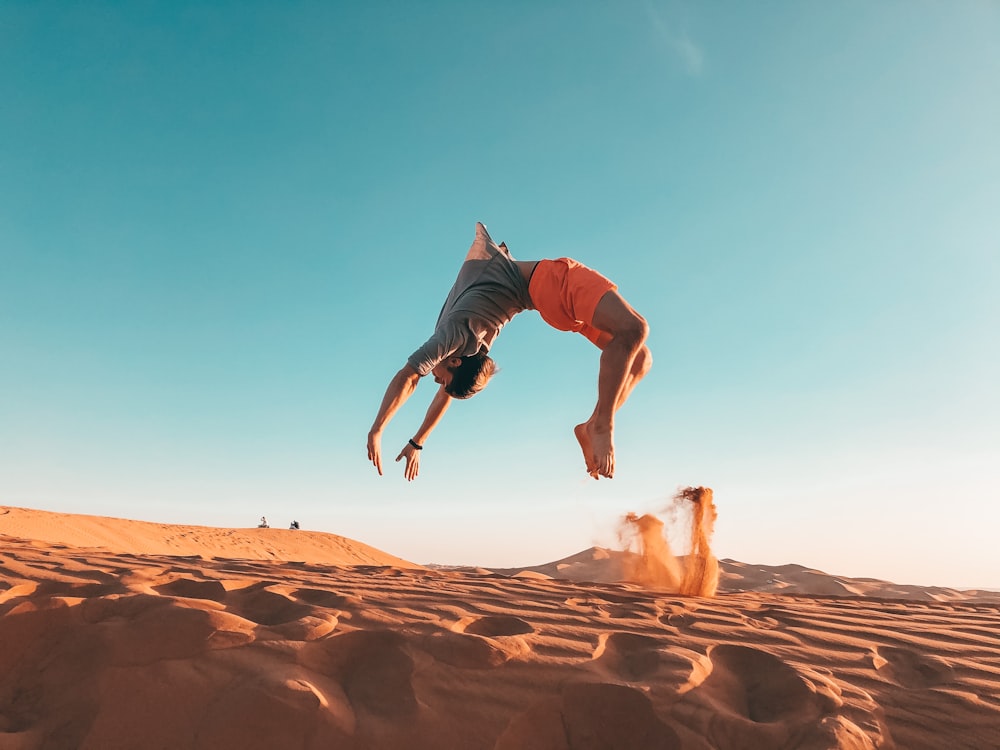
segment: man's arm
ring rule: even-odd
[[[422,424],[413,438],[413,442],[422,446],[433,430],[440,421],[449,406],[452,399],[442,384],[438,390],[428,409]],[[397,457],[396,463],[405,457],[406,463],[404,474],[406,479],[411,482],[418,475],[421,450],[414,447],[408,442]]]
[[[387,388],[377,415],[368,436],[368,457],[381,475],[382,471],[381,458],[381,434],[384,428],[398,410],[414,392],[421,377],[412,366],[406,364],[397,373],[390,382]]]

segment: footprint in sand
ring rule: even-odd
[[[736,645],[724,644],[713,647],[708,653],[714,669],[702,687],[712,690],[729,710],[754,722],[767,723],[785,720],[813,719],[819,716],[823,708],[817,694],[796,669],[778,657],[760,649]]]
[[[519,617],[504,615],[465,617],[455,623],[450,630],[435,632],[424,637],[418,644],[424,651],[440,662],[453,666],[469,669],[488,669],[502,665],[513,657],[529,652],[531,648],[521,636],[535,632],[535,627]]]
[[[779,606],[764,606],[754,613],[753,619],[763,623],[769,623],[774,622],[776,627],[800,627],[804,626],[808,627],[810,623],[798,613]]]
[[[446,630],[433,633],[424,637],[419,644],[422,649],[436,660],[448,665],[466,669],[490,669],[502,665],[521,649],[517,644],[501,644],[491,638],[475,635],[469,635]]]
[[[347,609],[360,606],[362,602],[362,598],[356,595],[342,594],[335,591],[309,588],[301,588],[293,591],[292,596],[296,599],[315,606],[333,609]]]
[[[563,601],[567,607],[575,612],[581,613],[589,617],[596,616],[601,618],[608,619],[612,617],[606,601],[602,599],[582,598],[569,598]]]
[[[389,719],[400,719],[417,713],[418,705],[413,686],[414,661],[408,652],[409,645],[405,636],[393,630],[371,631],[357,630],[306,644],[298,653],[299,662],[306,667],[331,678],[340,684],[355,712],[372,714]]]
[[[599,637],[598,644],[593,654],[595,661],[626,680],[640,680],[656,672],[661,662],[661,650],[666,644],[661,639],[644,635],[625,632],[604,633]]]
[[[307,615],[293,621],[277,625],[267,626],[272,633],[288,641],[313,641],[326,636],[335,631],[339,624],[339,618],[329,613],[319,612],[312,615]]]
[[[874,649],[870,656],[872,664],[880,676],[900,686],[912,689],[931,688],[951,681],[954,673],[952,667],[942,659],[927,655],[922,655],[910,649],[882,646]]]
[[[312,613],[314,608],[295,601],[284,594],[269,590],[266,582],[264,586],[251,586],[236,592],[231,592],[227,598],[228,608],[241,616],[258,624],[268,626],[279,625],[295,621]]]
[[[197,727],[197,746],[208,748],[336,748],[346,750],[356,750],[362,746],[354,737],[357,721],[346,696],[334,686],[320,686],[298,676],[289,677],[279,673],[258,673],[247,668],[246,672],[233,674],[230,684],[206,705],[191,706],[186,713],[174,708],[182,715],[194,714]],[[134,743],[115,747],[148,747],[149,738],[137,738]]]
[[[689,628],[697,621],[697,616],[689,612],[674,612],[663,615],[658,618],[661,623],[681,630]]]
[[[485,616],[472,619],[467,622],[463,621],[456,626],[456,631],[477,635],[490,637],[522,635],[535,632],[535,628],[523,619],[513,616],[501,615],[497,616]]]
[[[83,598],[98,597],[113,594],[127,593],[127,588],[116,579],[110,582],[100,583],[88,583],[54,580],[40,581],[34,596],[42,596],[75,597]]]
[[[660,614],[660,610],[654,605],[638,602],[616,605],[607,607],[606,610],[610,617],[618,619],[640,619],[645,621]]]
[[[218,609],[216,604],[205,605],[146,594],[136,594],[122,597],[102,597],[87,599],[82,602],[80,616],[84,622],[95,627],[107,645],[107,662],[116,666],[152,664],[161,660],[192,658],[208,651],[226,649],[247,644],[254,640],[253,623]]]
[[[527,747],[538,748],[601,748],[607,750],[636,750],[640,748],[654,748],[658,750],[681,750],[682,742],[676,732],[655,714],[651,700],[637,689],[622,685],[606,683],[570,683],[563,687],[559,695],[542,702],[512,719],[495,744],[495,750],[522,750]]]
[[[186,578],[180,578],[168,583],[153,587],[154,590],[163,595],[186,598],[210,600],[218,602],[224,601],[226,597],[226,590],[219,580],[198,580]]]
[[[617,677],[629,682],[649,681],[654,675],[669,676],[670,688],[682,694],[702,683],[709,672],[711,665],[705,656],[681,647],[665,639],[628,632],[615,632],[601,635],[593,654],[595,663]]]
[[[737,750],[741,748],[817,747],[870,749],[876,747],[870,735],[881,736],[877,721],[870,734],[840,714],[843,703],[836,689],[820,674],[810,672],[813,680],[777,656],[759,649],[730,644],[711,647],[708,656],[712,670],[702,684],[689,692],[674,713],[719,750]]]

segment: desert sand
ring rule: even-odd
[[[862,748],[997,750],[1000,746],[1000,597],[988,592],[964,592],[837,577],[796,565],[769,567],[722,560],[715,597],[682,596],[655,586],[620,582],[631,560],[624,552],[595,548],[553,563],[506,571],[423,567],[338,535],[280,529],[224,529],[156,524],[0,506],[0,750],[223,749],[572,750]]]

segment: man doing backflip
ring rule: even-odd
[[[574,428],[590,476],[612,478],[615,466],[613,436],[615,414],[648,371],[653,360],[645,343],[649,329],[645,320],[620,295],[615,284],[597,272],[569,258],[534,261],[514,261],[505,244],[495,245],[483,224],[477,223],[474,241],[440,313],[433,335],[411,355],[389,384],[367,439],[368,456],[381,476],[381,435],[386,425],[414,391],[421,377],[431,373],[439,387],[418,430],[395,459],[406,459],[405,478],[410,481],[418,476],[420,450],[453,399],[469,398],[484,388],[497,368],[488,353],[501,328],[518,312],[534,308],[553,328],[581,333],[601,350],[597,402],[591,417]]]

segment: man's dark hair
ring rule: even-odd
[[[474,355],[462,357],[462,362],[452,371],[453,375],[450,383],[445,390],[453,399],[467,399],[474,395],[484,388],[495,373],[497,369],[495,362],[488,356],[486,352],[482,350]]]

